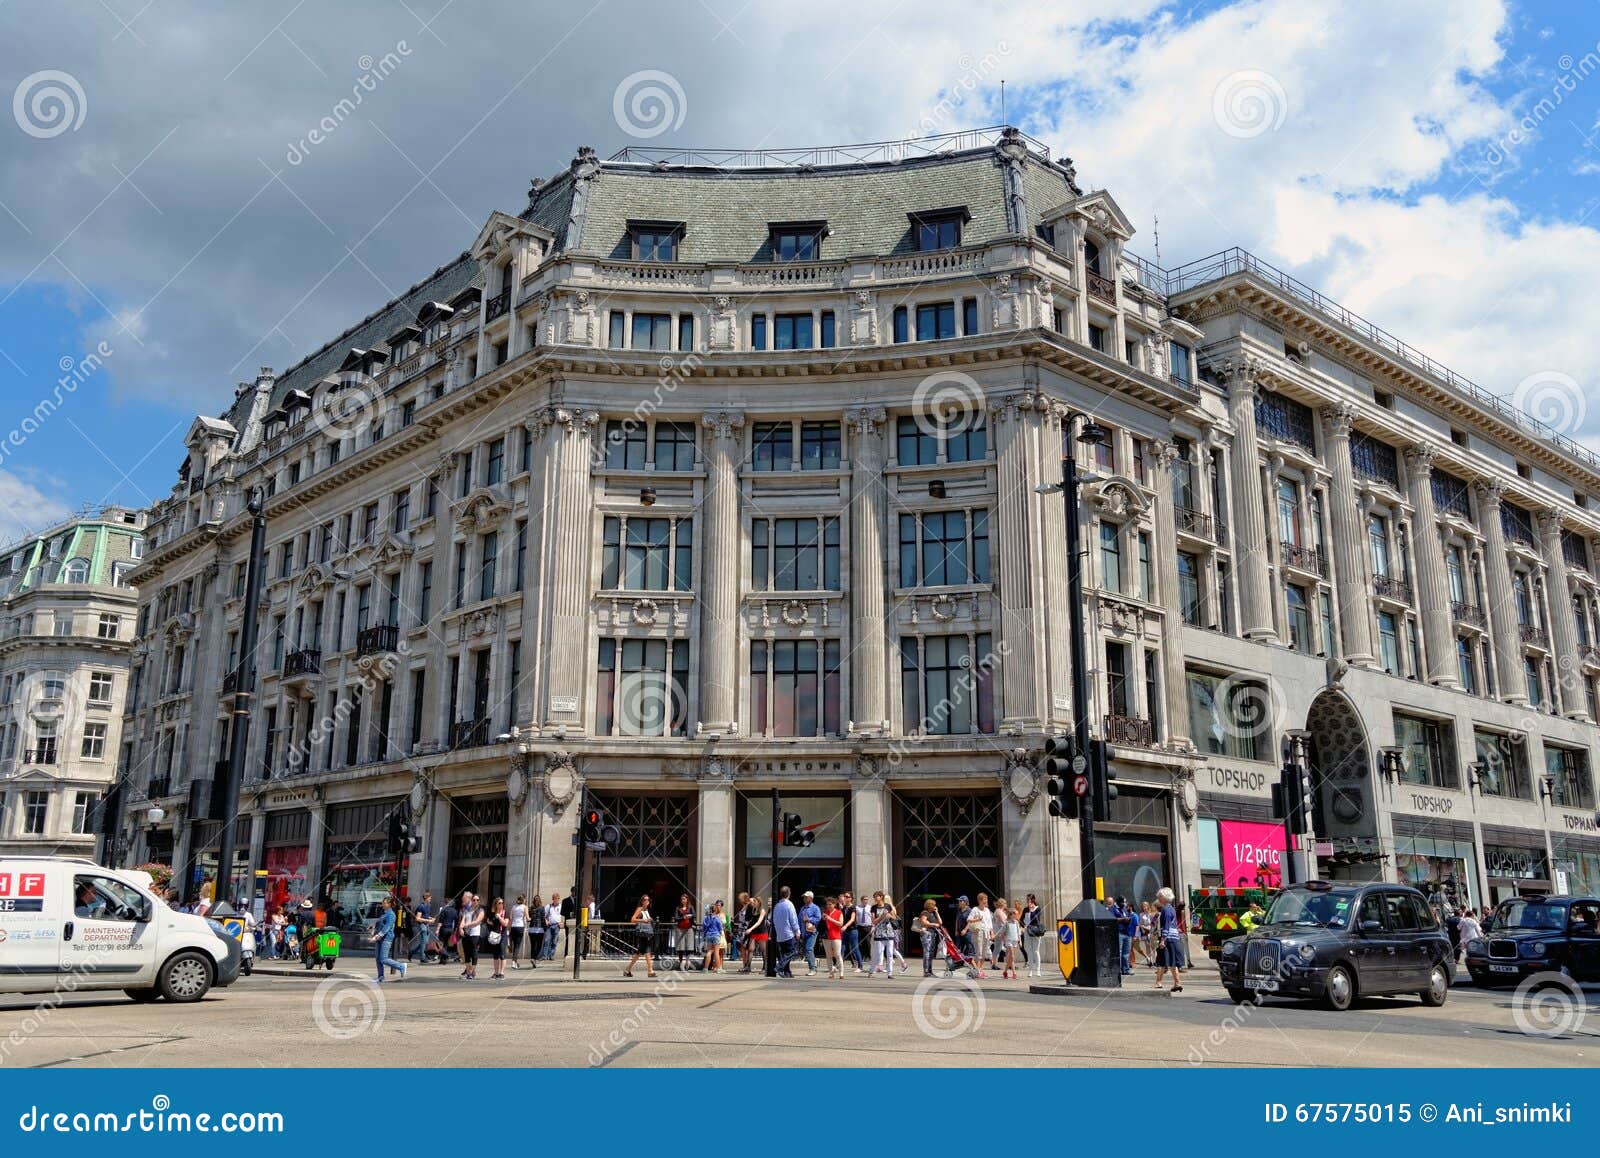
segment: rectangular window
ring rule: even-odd
[[[1561,747],[1545,742],[1546,771],[1551,787],[1551,803],[1557,807],[1588,810],[1594,808],[1595,800],[1589,775],[1587,753],[1583,750]]]
[[[1476,674],[1470,641],[1464,637],[1456,637],[1456,653],[1458,665],[1458,679],[1463,690],[1470,694],[1477,694]]]
[[[822,311],[820,318],[820,348],[835,348],[837,341],[835,315],[832,310]]]
[[[808,262],[817,260],[819,253],[821,230],[812,228],[803,230],[774,230],[771,236],[772,252],[774,261],[787,262],[791,261]]]
[[[506,444],[503,436],[490,442],[486,459],[484,473],[484,484],[491,486],[503,482]]]
[[[99,617],[97,636],[101,639],[115,640],[120,638],[121,617],[119,615],[102,613]]]
[[[685,640],[629,639],[601,639],[598,646],[595,724],[595,733],[640,736],[686,735],[689,646]]]
[[[976,298],[964,298],[962,305],[962,334],[968,336],[977,334],[979,326],[978,303]]]
[[[835,518],[806,518],[802,519],[756,519],[751,526],[751,581],[754,590],[803,591],[840,589],[840,559],[839,520]]]
[[[960,246],[962,221],[958,215],[933,219],[922,219],[914,221],[917,249],[924,252],[953,248]]]
[[[363,542],[371,543],[376,541],[378,531],[380,507],[378,503],[374,502],[367,505],[363,511]]]
[[[526,579],[528,524],[526,520],[519,520],[516,524],[515,539],[516,555],[514,581],[514,591],[520,592],[525,589]]]
[[[1138,596],[1148,602],[1154,600],[1154,583],[1151,538],[1148,532],[1140,531],[1137,536],[1139,579]]]
[[[1194,626],[1201,626],[1201,598],[1198,557],[1192,553],[1178,552],[1179,607],[1184,623]]]
[[[812,315],[806,314],[779,314],[774,317],[773,324],[774,350],[801,350],[814,348],[814,332]]]
[[[956,336],[955,302],[945,302],[918,306],[916,312],[917,341],[924,341],[951,338]]]
[[[993,689],[992,684],[994,661],[989,634],[909,637],[901,640],[902,670],[903,722],[905,733],[934,735],[989,734],[994,731]]]
[[[906,514],[900,516],[900,586],[905,587],[978,584],[991,582],[987,508],[977,508],[970,511],[962,510],[925,513],[921,516]]]
[[[1398,629],[1395,616],[1389,612],[1378,612],[1378,622],[1381,665],[1388,674],[1399,675]]]
[[[85,725],[81,745],[81,757],[84,759],[101,760],[104,756],[107,732],[107,724],[94,723]]]
[[[75,794],[72,821],[72,832],[77,835],[86,835],[89,831],[89,817],[95,798],[93,793],[80,791]]]
[[[767,349],[767,320],[765,315],[757,314],[750,318],[750,331],[751,349],[759,351]]]
[[[1395,743],[1402,751],[1402,779],[1405,783],[1450,789],[1458,788],[1454,754],[1453,729],[1449,723],[1414,717],[1394,712]]]
[[[1486,795],[1523,799],[1531,799],[1525,736],[1519,733],[1509,734],[1475,729],[1473,734],[1479,791]]]
[[[488,600],[494,597],[496,589],[496,577],[498,546],[498,535],[494,531],[481,536],[480,561],[478,591],[478,600]]]
[[[670,351],[672,347],[672,332],[673,320],[671,315],[634,313],[632,321],[631,348],[635,350]]]
[[[1291,648],[1305,654],[1312,654],[1314,650],[1314,641],[1311,625],[1307,588],[1297,584],[1285,584],[1288,623]]]
[[[633,233],[635,261],[672,262],[677,260],[677,242],[681,231],[679,227],[663,228],[634,228]]]
[[[96,671],[90,674],[88,693],[88,698],[91,703],[98,704],[106,704],[112,700],[114,681],[113,673]]]
[[[424,561],[419,565],[418,626],[425,626],[431,621],[431,607],[433,583],[433,561]]]
[[[418,669],[412,672],[412,678],[408,750],[414,750],[421,741],[423,736],[424,707],[426,684],[426,669]]]
[[[409,528],[410,514],[410,491],[408,487],[395,492],[391,498],[391,531],[397,535],[404,533]]]
[[[906,306],[898,306],[893,311],[892,320],[893,343],[906,343],[909,339],[908,326],[908,315]]]
[[[837,470],[841,460],[841,424],[836,421],[807,421],[800,424],[801,470]]]
[[[654,429],[654,463],[657,471],[687,471],[695,469],[695,434],[693,426],[685,423],[657,422]]]
[[[1190,348],[1183,344],[1173,341],[1169,343],[1169,375],[1176,382],[1183,385],[1189,385],[1191,380],[1189,364]]]
[[[626,320],[624,312],[619,310],[611,310],[608,316],[608,347],[615,349],[625,348],[625,330]]]
[[[678,335],[678,342],[677,347],[680,352],[692,352],[695,348],[695,320],[693,314],[680,314],[677,319]]]
[[[1106,522],[1100,522],[1100,533],[1101,584],[1104,589],[1120,593],[1122,589],[1122,558],[1118,525]]]
[[[602,588],[609,589],[661,591],[689,591],[692,572],[692,519],[644,518],[622,519],[610,515],[602,521]]]
[[[902,417],[897,420],[897,462],[902,466],[934,465],[937,460],[938,444],[932,420],[913,417]]]
[[[756,423],[753,428],[752,469],[756,471],[789,471],[793,464],[793,424],[786,422],[776,423]]]
[[[1107,334],[1104,327],[1090,323],[1088,327],[1089,343],[1092,349],[1103,354],[1107,347]]]
[[[453,597],[453,606],[458,609],[464,605],[466,596],[467,544],[463,542],[456,545],[455,560],[455,577]]]
[[[22,818],[24,835],[43,835],[45,830],[48,802],[48,792],[34,790],[23,793],[23,807]]]
[[[1187,674],[1191,739],[1201,753],[1251,760],[1269,760],[1273,759],[1272,713],[1261,709],[1269,700],[1267,689],[1262,683],[1233,676],[1222,677],[1191,670]]]
[[[608,470],[645,470],[648,441],[648,428],[642,421],[634,420],[619,421],[613,420],[607,423],[605,439],[605,465]]]

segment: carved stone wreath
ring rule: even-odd
[[[796,599],[786,602],[782,607],[780,614],[783,621],[788,626],[797,627],[806,623],[809,619],[808,610],[804,602]]]
[[[960,605],[954,596],[947,593],[934,597],[930,602],[929,606],[930,612],[934,619],[941,623],[948,623],[956,617]]]
[[[1002,778],[1008,793],[1025,814],[1041,793],[1038,776],[1026,750],[1019,749],[1007,753],[1007,765]]]
[[[563,809],[575,799],[580,783],[572,754],[563,750],[558,750],[548,755],[540,781],[540,788],[547,801],[558,810]]]
[[[659,613],[659,606],[655,600],[649,599],[641,599],[634,602],[631,611],[631,616],[634,622],[642,626],[647,626],[655,623]]]

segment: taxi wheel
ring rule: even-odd
[[[169,1001],[183,1003],[198,1001],[205,996],[212,984],[212,965],[209,959],[196,952],[184,952],[176,955],[167,961],[160,971],[158,982],[161,995]]]
[[[1356,989],[1354,980],[1348,968],[1343,965],[1334,965],[1328,972],[1324,997],[1325,1004],[1331,1009],[1342,1012],[1348,1010],[1354,1001]]]
[[[1418,993],[1422,1002],[1426,1007],[1438,1007],[1444,1004],[1449,993],[1450,979],[1443,964],[1435,964],[1430,972],[1429,986]]]
[[[1253,994],[1248,990],[1237,988],[1229,988],[1227,991],[1227,996],[1234,1004],[1239,1005],[1250,1004],[1253,1000]]]
[[[135,989],[131,988],[124,991],[135,1003],[150,1003],[156,1001],[161,995],[158,990],[151,988],[145,988]]]

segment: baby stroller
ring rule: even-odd
[[[956,942],[949,932],[941,927],[940,931],[943,939],[946,966],[944,976],[951,977],[958,968],[964,968],[968,977],[972,979],[984,979],[985,973],[972,959],[962,954]]]

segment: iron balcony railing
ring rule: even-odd
[[[1542,649],[1548,649],[1549,643],[1548,632],[1542,627],[1531,624],[1521,624],[1518,629],[1522,643]]]
[[[1325,574],[1321,552],[1314,547],[1298,545],[1284,540],[1281,544],[1284,565],[1305,572],[1321,576]]]
[[[1482,608],[1474,604],[1454,600],[1451,604],[1452,617],[1456,622],[1466,624],[1481,629],[1486,629],[1486,617]]]
[[[376,625],[359,631],[357,638],[357,656],[363,656],[396,651],[398,644],[398,627],[394,625]]]
[[[25,750],[23,754],[23,762],[27,764],[46,765],[54,765],[57,761],[57,754],[58,750],[56,745],[51,744]]]
[[[151,777],[146,788],[146,796],[152,799],[162,798],[171,794],[171,775],[164,775]]]
[[[451,728],[451,750],[483,746],[489,744],[490,719],[484,718],[470,721],[455,721]]]
[[[1153,727],[1149,720],[1135,716],[1108,714],[1103,718],[1103,736],[1106,741],[1114,745],[1119,744],[1142,747],[1150,747],[1153,743]]]
[[[222,695],[235,695],[239,689],[239,670],[236,668],[227,672],[222,681]]]
[[[487,300],[485,308],[485,321],[491,322],[508,312],[511,298],[511,288],[508,286],[499,293]]]
[[[1175,508],[1175,525],[1179,533],[1186,533],[1215,542],[1214,522],[1210,515],[1188,507],[1179,506]]]
[[[285,678],[320,674],[322,653],[315,649],[302,649],[291,653],[285,659],[283,673]]]
[[[1110,304],[1115,304],[1115,285],[1114,281],[1092,270],[1086,270],[1087,286],[1090,295]]]
[[[1373,591],[1379,597],[1410,605],[1412,599],[1412,587],[1408,582],[1385,574],[1378,574],[1373,576]]]

